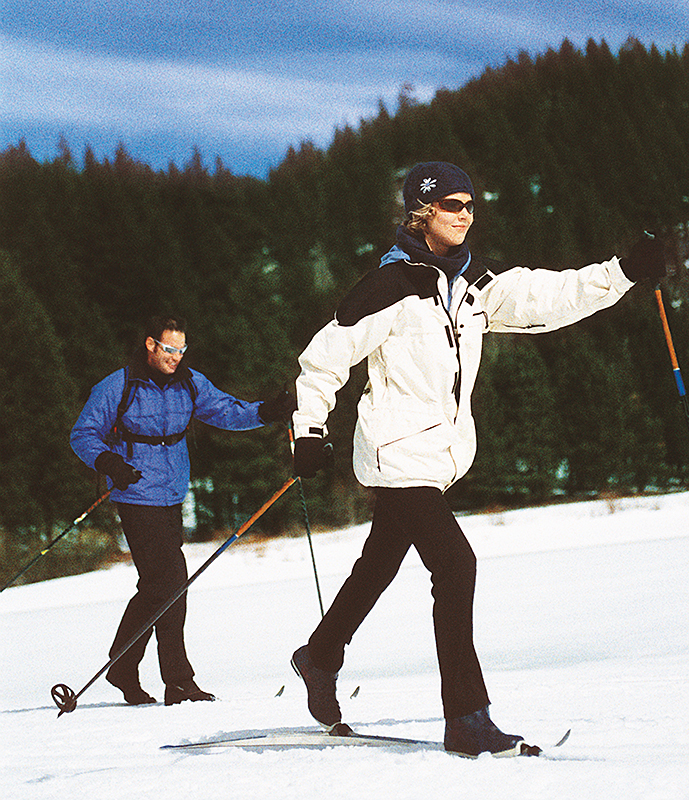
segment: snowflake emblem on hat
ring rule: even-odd
[[[437,181],[433,178],[428,177],[423,179],[420,185],[420,191],[424,193],[430,192],[436,185]]]

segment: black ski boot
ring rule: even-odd
[[[291,660],[291,664],[298,676],[302,678],[307,688],[308,706],[311,715],[328,731],[335,729],[341,722],[341,711],[336,696],[336,681],[339,674],[325,671],[315,666],[311,659],[307,644],[295,651]]]
[[[126,703],[133,705],[140,705],[153,704],[157,702],[155,698],[148,694],[141,686],[139,680],[138,675],[126,677],[110,671],[106,675],[106,680],[114,686],[122,691]]]
[[[193,680],[182,681],[178,684],[167,684],[165,690],[164,702],[166,706],[178,704],[186,700],[195,701],[213,701],[217,698],[213,695],[200,689]]]
[[[496,756],[518,756],[530,748],[524,744],[523,737],[504,733],[494,724],[489,715],[488,706],[468,715],[446,721],[444,741],[445,750],[466,757],[477,758],[482,752],[488,752]]]

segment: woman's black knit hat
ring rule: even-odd
[[[474,199],[474,190],[469,176],[457,166],[446,162],[428,162],[418,164],[411,169],[404,183],[403,192],[405,211],[408,214],[422,205],[434,202],[456,192],[464,192],[470,194]]]

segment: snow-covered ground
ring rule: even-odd
[[[556,753],[567,760],[459,758],[440,752],[403,752],[355,748],[271,751],[211,750],[193,754],[159,749],[163,744],[218,737],[240,731],[311,726],[303,687],[288,665],[292,651],[304,642],[320,615],[306,539],[252,542],[250,534],[223,554],[190,588],[187,642],[199,685],[217,694],[220,702],[130,708],[102,677],[80,698],[76,711],[58,718],[49,693],[55,683],[66,683],[78,692],[103,665],[119,618],[137,580],[130,566],[5,590],[0,597],[0,762],[0,796],[8,800],[123,800],[147,797],[181,800],[297,798],[304,800],[420,800],[458,797],[494,800],[685,800],[689,793],[689,493],[649,498],[595,502],[460,518],[480,560],[475,612],[477,643],[492,701],[492,716],[500,727],[546,746],[572,727],[571,739]],[[432,632],[429,578],[415,553],[410,553],[400,573],[354,638],[339,680],[339,695],[345,719],[364,732],[441,740],[444,731]],[[325,604],[336,592],[360,550],[368,526],[313,536]],[[141,668],[144,688],[163,699],[152,642]],[[217,545],[188,547],[190,570],[196,569]]]

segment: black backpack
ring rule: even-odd
[[[132,443],[144,443],[154,445],[163,445],[167,446],[176,444],[184,438],[192,425],[198,391],[190,372],[182,382],[189,392],[192,402],[192,412],[189,422],[184,430],[178,433],[161,436],[150,436],[133,433],[127,429],[122,420],[124,414],[132,404],[136,392],[137,382],[130,379],[130,368],[126,365],[123,393],[117,408],[116,419],[106,440],[110,446],[121,441],[127,442],[127,458],[131,458],[133,454]]]

